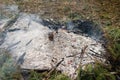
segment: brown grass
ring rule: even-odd
[[[24,12],[33,13],[37,14],[44,18],[51,18],[60,20],[64,20],[64,21],[69,19],[71,15],[76,15],[78,16],[74,16],[72,17],[76,17],[84,19],[88,19],[96,21],[106,25],[107,24],[111,24],[115,26],[120,26],[120,12],[119,14],[120,10],[120,0],[57,0],[53,1],[49,0],[0,0],[0,3],[3,4],[18,4],[19,6],[20,11]]]

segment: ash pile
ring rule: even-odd
[[[75,78],[77,75],[77,71],[81,65],[84,70],[84,66],[88,64],[94,64],[95,62],[96,61],[105,62],[105,48],[103,47],[101,42],[100,42],[102,37],[102,33],[98,27],[91,22],[89,21],[83,21],[79,20],[75,21],[71,21],[64,24],[58,23],[54,23],[54,21],[48,20],[44,20],[33,14],[20,13],[14,18],[5,18],[0,20],[0,31],[1,29],[0,36],[0,48],[3,48],[8,50],[15,59],[22,69],[26,69],[45,70],[50,70],[54,68],[71,77],[71,78]]]

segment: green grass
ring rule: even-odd
[[[72,80],[67,76],[66,75],[59,73],[61,72],[55,71],[53,71],[52,74],[50,74],[49,78],[46,77],[48,73],[49,72],[42,72],[42,73],[34,71],[33,69],[30,73],[29,78],[29,80],[44,80],[42,79],[49,80]]]
[[[0,49],[0,79],[3,80],[8,80],[19,79],[20,77],[20,75],[18,67],[15,63],[16,63],[14,59],[12,58],[11,58],[10,54],[7,50],[3,49]]]
[[[79,74],[77,80],[116,80],[115,75],[111,74],[109,70],[104,66],[100,64],[96,64],[94,65],[90,64],[86,66],[85,70],[80,69],[79,72]]]

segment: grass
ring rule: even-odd
[[[11,59],[10,53],[6,50],[4,49],[0,49],[0,79],[3,80],[11,80],[15,79],[16,80],[22,78],[19,76],[21,76],[19,72],[18,66],[14,63],[16,63],[14,59],[12,57]]]
[[[49,78],[46,78],[47,72],[39,73],[33,70],[30,72],[29,79],[30,80],[71,80],[68,76],[64,76],[66,75],[59,73],[61,72],[55,71],[53,71]]]
[[[79,76],[78,74],[77,80],[116,80],[116,76],[110,72],[110,68],[105,66],[100,63],[97,63],[93,65],[91,64],[86,65],[84,70],[80,69],[79,72]]]
[[[24,12],[33,13],[40,14],[41,17],[47,18],[51,18],[59,20],[64,20],[71,19],[70,15],[74,15],[72,14],[76,15],[76,12],[78,16],[79,15],[80,18],[85,18],[85,19],[89,18],[93,18],[97,17],[97,13],[96,15],[95,11],[97,8],[96,4],[95,6],[94,4],[96,3],[92,0],[91,1],[87,0],[80,0],[82,1],[76,0],[60,0],[54,1],[46,0],[48,1],[44,0],[25,0],[27,1],[21,0],[3,0],[5,1],[0,0],[1,3],[8,4],[15,4],[15,3],[19,5],[19,7],[20,11]],[[75,17],[79,17],[77,16],[73,16],[72,18]]]

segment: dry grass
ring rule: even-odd
[[[18,1],[20,0],[0,0],[0,3],[9,4],[15,4],[15,3],[19,5],[20,10],[23,12],[33,13],[40,14],[40,16],[44,17],[45,18],[52,18],[61,20],[65,20],[69,18],[68,17],[71,15],[75,15],[73,14],[80,15],[77,17],[84,18],[94,18],[97,14],[95,12],[97,6],[95,5],[93,4],[95,4],[94,0],[88,1],[90,0],[80,0],[82,1],[76,0],[58,0],[54,1],[46,0],[22,0]]]
[[[71,16],[80,18],[85,19],[91,19],[95,21],[96,21],[96,20],[101,22],[101,20],[103,24],[106,24],[106,21],[109,23],[112,23],[116,25],[120,25],[119,24],[118,22],[120,21],[119,17],[120,19],[120,13],[119,15],[120,9],[120,0],[53,0],[55,1],[49,0],[0,0],[0,3],[5,4],[18,4],[21,11],[23,12],[34,13],[38,14],[43,17],[46,18],[51,18],[61,20],[67,20]],[[104,20],[105,22],[103,22]],[[108,21],[109,19],[109,22]]]

